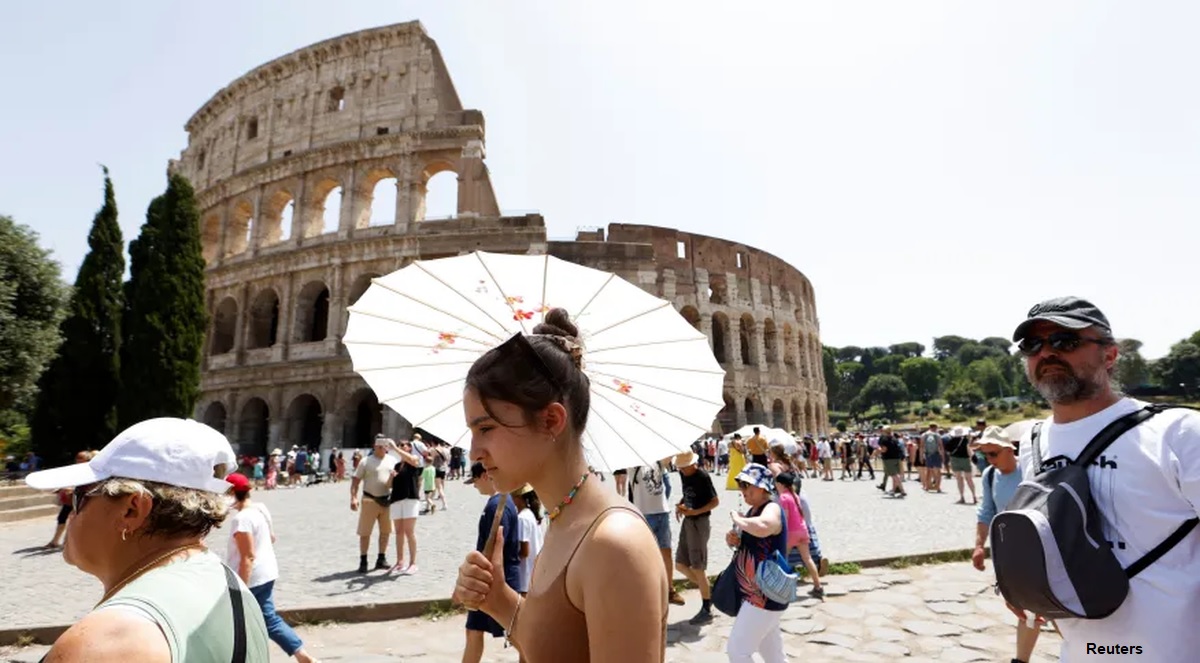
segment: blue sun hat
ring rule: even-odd
[[[773,477],[770,471],[766,466],[756,463],[752,463],[745,466],[742,470],[735,478],[735,482],[741,482],[761,488],[769,492],[774,492],[774,482]]]

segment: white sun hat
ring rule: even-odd
[[[227,472],[236,469],[236,456],[226,437],[212,428],[196,421],[176,418],[156,418],[137,423],[119,434],[90,461],[31,473],[25,479],[30,487],[41,490],[54,490],[84,485],[115,477],[134,479],[217,493],[226,493],[231,485],[213,473],[216,466],[224,464]]]

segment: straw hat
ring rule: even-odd
[[[697,461],[696,454],[690,451],[681,453],[675,456],[674,463],[677,469],[681,469],[695,465]]]

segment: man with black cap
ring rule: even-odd
[[[1074,459],[1107,424],[1146,405],[1115,391],[1110,381],[1119,353],[1108,319],[1094,304],[1076,297],[1061,297],[1036,304],[1012,334],[1023,357],[1028,380],[1051,405],[1052,415],[1041,425],[1038,441],[1041,457],[1035,460],[1028,432],[1020,445],[1020,469],[1026,479],[1062,461]],[[1170,409],[1155,415],[1116,439],[1087,471],[1092,497],[1100,513],[1104,538],[1121,565],[1126,569],[1200,513],[1200,413],[1182,409]],[[1063,636],[1061,655],[1063,661],[1089,660],[1098,645],[1118,645],[1116,655],[1105,655],[1104,660],[1173,661],[1195,660],[1200,647],[1200,529],[1194,527],[1176,545],[1129,581],[1129,593],[1119,608],[1107,617],[1099,619],[1060,619],[1056,623]]]

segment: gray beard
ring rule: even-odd
[[[1082,379],[1072,373],[1060,373],[1047,376],[1036,381],[1035,386],[1038,392],[1051,404],[1067,405],[1092,398],[1100,392],[1100,385]]]

